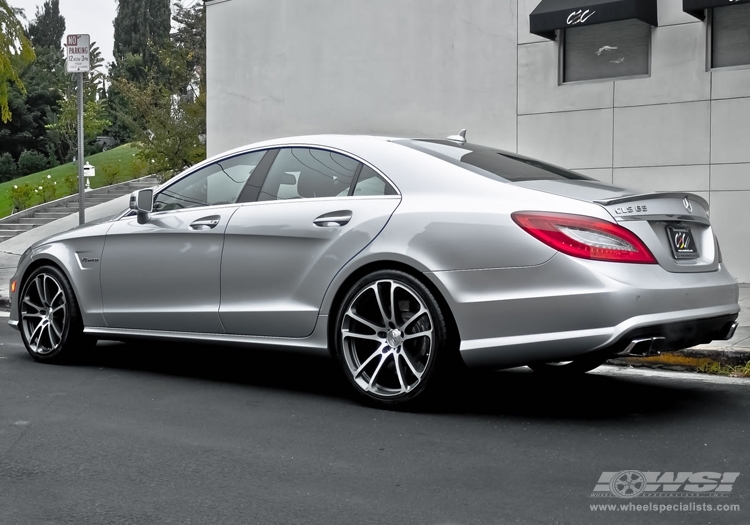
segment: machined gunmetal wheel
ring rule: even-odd
[[[83,337],[83,327],[72,288],[64,274],[54,266],[43,266],[31,273],[24,283],[19,298],[19,326],[24,344],[32,357],[38,361],[55,362],[70,357],[74,352],[84,346],[90,345],[92,341]]]
[[[436,370],[447,361],[445,354],[450,352],[444,315],[434,296],[419,280],[404,272],[385,270],[372,273],[358,281],[345,296],[337,317],[336,349],[338,358],[347,377],[357,390],[368,399],[382,405],[396,405],[411,401],[418,396],[422,396],[427,387],[436,381]]]

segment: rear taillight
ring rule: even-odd
[[[657,262],[651,252],[635,234],[616,224],[592,217],[558,213],[536,212],[517,212],[512,214],[513,220],[528,233],[549,246],[563,253],[576,257],[595,260],[630,263],[653,264]]]

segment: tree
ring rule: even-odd
[[[114,24],[114,55],[117,66],[129,54],[142,56],[146,68],[150,68],[156,65],[158,58],[158,51],[169,39],[171,20],[170,0],[120,0]]]
[[[205,159],[206,101],[205,78],[205,6],[200,2],[187,9],[177,4],[175,19],[178,26],[170,41],[163,44],[161,49],[153,49],[162,68],[143,69],[147,80],[138,82],[126,79],[114,80],[110,94],[114,88],[121,94],[130,110],[125,117],[135,136],[144,146],[139,154],[156,171],[167,175],[185,168]]]
[[[35,126],[30,130],[36,142],[33,147],[39,151],[56,158],[61,162],[65,160],[66,151],[58,141],[48,132],[47,125],[60,114],[62,101],[69,88],[70,76],[65,71],[65,61],[60,42],[61,37],[65,30],[65,21],[63,16],[50,17],[50,13],[60,13],[56,6],[58,2],[54,1],[45,3],[43,11],[37,10],[37,18],[30,23],[29,30],[31,34],[36,58],[22,73],[21,77],[26,89],[25,103],[26,109]],[[53,38],[45,38],[54,31]]]
[[[45,2],[43,9],[37,9],[36,18],[28,25],[36,57],[34,61],[20,70],[19,75],[25,88],[25,94],[16,87],[11,85],[11,94],[13,117],[11,122],[0,125],[0,132],[9,132],[8,138],[0,143],[0,152],[9,151],[18,161],[23,151],[37,151],[46,156],[56,157],[60,161],[64,160],[65,151],[51,137],[46,126],[60,113],[60,104],[67,90],[69,76],[64,71],[64,58],[60,40],[65,30],[65,19],[59,13],[58,0]]]
[[[37,5],[36,18],[29,25],[28,32],[32,43],[35,49],[47,47],[62,51],[61,47],[61,43],[66,27],[65,19],[60,13],[59,4],[59,0],[47,0],[41,9]]]
[[[118,0],[118,9],[114,24],[114,52],[115,62],[110,66],[109,76],[112,81],[108,94],[108,103],[109,119],[112,123],[106,132],[123,141],[131,141],[133,134],[132,109],[118,87],[118,81],[134,82],[140,85],[145,85],[150,75],[162,70],[159,60],[160,52],[169,41],[171,24],[170,0]]]
[[[101,134],[111,123],[108,118],[106,102],[100,95],[104,85],[104,76],[100,69],[104,62],[100,51],[95,42],[91,42],[90,61],[91,67],[84,85],[84,141],[88,142],[94,140],[96,136]],[[56,144],[59,151],[65,155],[75,150],[77,146],[77,83],[70,82],[65,98],[61,101],[59,115],[50,115],[50,121],[47,126],[50,140]]]
[[[61,112],[59,116],[51,115],[51,123],[47,126],[51,136],[51,140],[57,141],[62,144],[67,152],[76,151],[77,143],[77,115],[78,117],[76,95],[65,98],[61,105]],[[84,105],[84,141],[88,142],[94,140],[110,123],[107,119],[107,111],[101,100],[85,100]]]
[[[172,83],[176,82],[178,90],[181,86],[186,95],[188,90],[194,89],[194,82],[198,81],[198,89],[201,93],[205,92],[206,50],[206,21],[205,6],[201,4],[188,9],[178,3],[175,6],[176,12],[173,18],[177,25],[177,29],[172,38],[174,46],[181,51],[182,58],[181,63],[184,67],[172,70],[173,74]]]
[[[35,56],[32,46],[25,34],[24,28],[18,19],[19,11],[15,10],[8,5],[7,0],[0,0],[0,120],[7,123],[11,118],[12,114],[8,106],[9,88],[9,82],[15,84],[23,93],[24,87],[18,73],[19,68],[31,62]]]

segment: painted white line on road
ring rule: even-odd
[[[642,368],[629,368],[617,366],[602,366],[589,373],[601,375],[605,375],[635,377],[659,377],[682,380],[718,384],[731,384],[741,386],[750,386],[750,378],[736,378],[704,374],[688,372],[668,371],[657,370]]]
[[[0,317],[3,317],[8,318],[10,316],[10,312],[4,311],[0,311]]]

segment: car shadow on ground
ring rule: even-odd
[[[700,388],[693,382],[677,382],[661,378],[627,377],[597,374],[586,374],[564,379],[556,379],[534,373],[525,368],[503,371],[466,371],[456,374],[432,403],[408,409],[414,412],[434,414],[480,414],[528,418],[556,418],[590,420],[613,420],[636,417],[660,419],[667,417],[679,418],[700,404],[724,403],[725,396],[718,390]],[[235,384],[255,388],[274,389],[336,399],[349,403],[358,403],[358,398],[344,377],[337,363],[331,359],[237,347],[136,342],[123,343],[103,342],[71,365],[79,367],[100,367]]]

